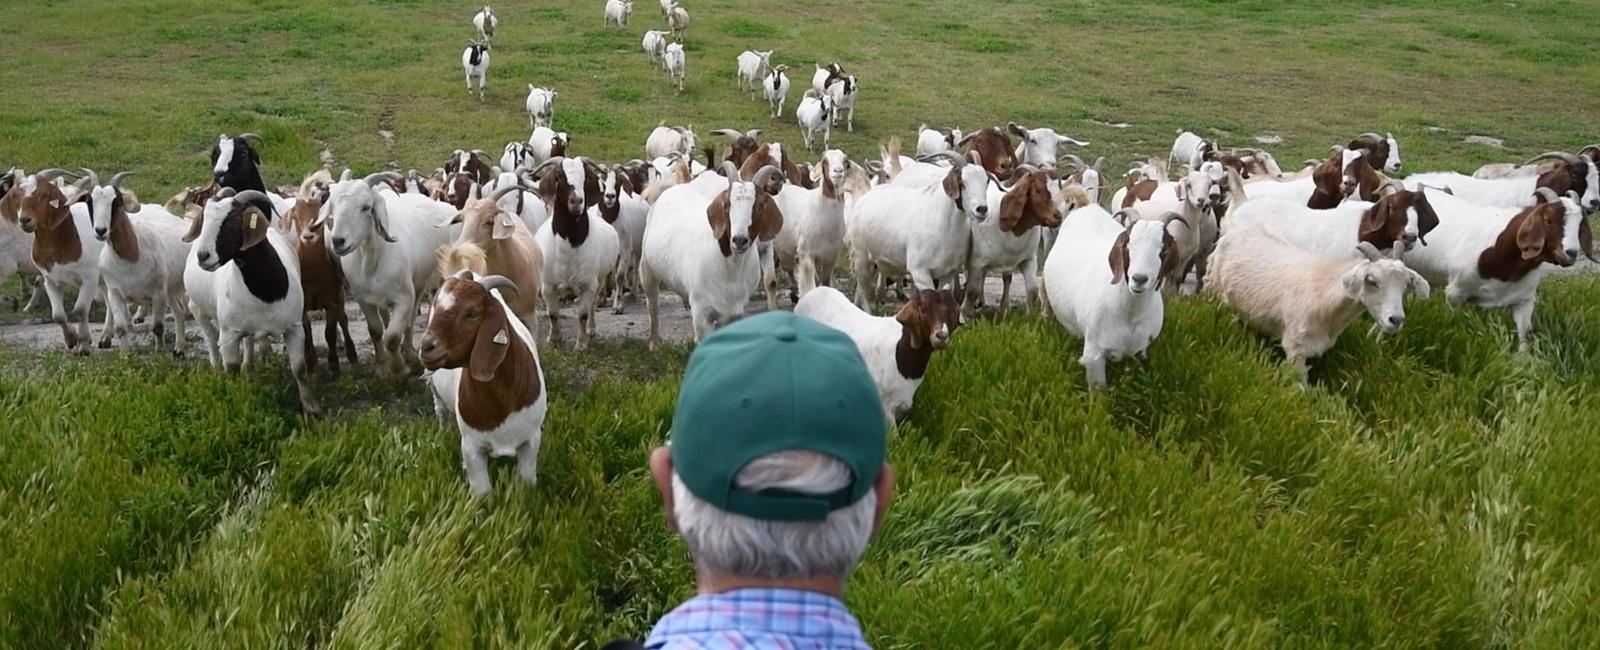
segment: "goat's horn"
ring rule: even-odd
[[[1576,156],[1569,153],[1558,151],[1552,151],[1543,153],[1528,160],[1521,165],[1525,166],[1541,160],[1549,158],[1554,158],[1559,159],[1570,165],[1577,165],[1583,162]]]
[[[1092,168],[1098,172],[1103,170],[1104,166],[1108,163],[1106,156],[1100,156],[1092,166]]]
[[[245,133],[242,133],[237,137],[253,144],[260,144],[264,142],[262,137],[252,132]]]
[[[559,165],[564,161],[565,157],[561,156],[556,156],[549,158],[528,172],[531,175],[536,176],[542,172],[545,169],[553,165]]]
[[[743,136],[744,134],[734,129],[726,128],[722,128],[718,129],[713,129],[711,133],[735,139]]]
[[[477,281],[486,291],[489,290],[499,289],[503,291],[509,290],[513,293],[520,293],[514,282],[508,278],[502,275],[490,275],[477,280]]]
[[[402,178],[398,173],[390,171],[372,173],[363,178],[363,182],[370,187],[374,187],[381,182],[390,182],[398,180]]]
[[[59,168],[49,168],[37,171],[34,175],[41,180],[50,181],[62,176],[66,176],[74,178],[82,178],[82,176]]]
[[[507,186],[496,190],[490,197],[492,201],[497,202],[505,195],[514,191],[519,191],[523,189],[521,185],[517,184],[510,184]]]
[[[84,178],[89,179],[91,186],[97,187],[101,185],[96,172],[88,168],[80,168],[80,170],[84,172]]]
[[[1384,259],[1381,253],[1372,243],[1363,241],[1357,244],[1357,250],[1362,253],[1367,260],[1375,262]]]
[[[1171,222],[1176,221],[1183,223],[1186,226],[1190,226],[1189,222],[1178,213],[1173,211],[1169,211],[1162,214],[1161,223],[1164,230]]]
[[[109,184],[113,187],[120,189],[121,187],[121,183],[128,177],[133,175],[137,172],[131,171],[124,171],[116,174],[112,177]]]
[[[719,167],[719,171],[728,178],[730,183],[739,180],[739,172],[737,167],[730,161],[725,160]]]
[[[1540,187],[1536,189],[1536,194],[1543,197],[1547,203],[1558,203],[1560,198],[1555,191],[1548,187]]]
[[[1071,162],[1077,166],[1077,168],[1081,170],[1087,168],[1087,166],[1081,158],[1072,154],[1068,154],[1062,157],[1062,158]]]

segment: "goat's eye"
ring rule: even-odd
[[[1377,281],[1371,278],[1367,278],[1365,282],[1368,287],[1374,289],[1378,287]]]
[[[464,315],[465,318],[470,319],[476,319],[480,317],[482,313],[478,310],[474,309],[472,310],[468,310]]]

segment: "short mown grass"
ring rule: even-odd
[[[1404,333],[1375,339],[1355,325],[1299,389],[1274,348],[1206,297],[1176,300],[1149,359],[1115,366],[1108,392],[1085,390],[1076,340],[1039,315],[973,322],[935,362],[912,413],[890,441],[901,493],[848,594],[873,643],[882,648],[1148,647],[1592,647],[1600,645],[1600,450],[1600,276],[1554,278],[1543,286],[1533,353],[1517,355],[1507,314],[1416,302]],[[834,132],[834,143],[860,159],[923,122],[968,129],[1016,120],[1065,130],[1116,162],[1166,151],[1179,127],[1245,146],[1260,132],[1285,138],[1271,149],[1284,162],[1314,156],[1364,130],[1394,131],[1411,170],[1462,169],[1600,140],[1600,51],[1593,8],[1578,2],[1173,0],[1155,3],[1023,0],[997,3],[699,0],[690,5],[688,92],[678,97],[638,48],[641,31],[661,26],[654,4],[639,2],[628,30],[605,30],[595,6],[502,1],[487,104],[464,95],[458,61],[472,7],[416,1],[67,0],[36,5],[0,26],[10,63],[0,68],[0,165],[138,170],[132,186],[149,201],[207,180],[206,154],[217,133],[261,133],[268,185],[290,184],[315,167],[322,147],[362,174],[388,165],[431,170],[455,147],[495,150],[526,135],[525,84],[557,87],[556,128],[573,134],[573,151],[611,162],[635,157],[655,123],[767,130],[767,137],[798,146],[798,128],[733,88],[733,58],[744,49],[775,49],[794,77],[791,111],[816,62],[842,60],[863,84],[856,133]],[[651,622],[693,591],[690,564],[665,525],[643,463],[666,435],[686,348],[649,353],[639,341],[605,341],[588,353],[545,352],[552,403],[537,489],[519,485],[509,464],[494,464],[495,496],[476,503],[465,496],[454,430],[437,426],[420,383],[353,374],[317,382],[330,418],[304,421],[280,360],[241,378],[139,352],[76,357],[0,348],[0,647],[575,647],[648,632]],[[1461,143],[1468,133],[1504,138],[1508,151]]]

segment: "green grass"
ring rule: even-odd
[[[1109,392],[1085,391],[1076,341],[1039,316],[972,323],[935,362],[914,411],[890,442],[902,492],[848,595],[877,647],[1592,647],[1600,644],[1600,456],[1593,439],[1600,426],[1600,277],[1556,278],[1544,285],[1533,354],[1517,355],[1507,314],[1416,303],[1404,333],[1375,340],[1357,324],[1313,371],[1313,388],[1299,390],[1274,348],[1206,298],[1176,301],[1149,359],[1115,366]],[[470,10],[419,2],[70,1],[29,6],[27,20],[0,21],[12,64],[0,67],[0,164],[138,170],[133,186],[148,200],[206,180],[206,154],[216,133],[260,132],[268,184],[289,184],[314,167],[322,146],[361,173],[391,161],[431,169],[454,147],[491,149],[526,136],[525,83],[557,87],[556,128],[572,133],[574,151],[608,161],[637,157],[645,133],[661,119],[701,129],[767,127],[769,138],[799,144],[793,121],[775,122],[732,86],[733,59],[742,49],[775,49],[803,89],[814,62],[841,59],[864,84],[855,133],[835,132],[835,143],[858,157],[922,122],[971,128],[1016,119],[1066,130],[1116,161],[1166,151],[1175,128],[1192,128],[1241,145],[1257,132],[1282,134],[1281,161],[1310,157],[1362,130],[1395,131],[1410,169],[1464,169],[1517,156],[1460,142],[1467,133],[1500,136],[1517,155],[1599,141],[1600,54],[1593,8],[1583,3],[1189,1],[1139,4],[1077,1],[822,3],[704,0],[690,6],[688,91],[679,98],[638,50],[639,32],[658,25],[654,6],[640,3],[628,31],[604,30],[597,6],[500,3],[489,103],[466,98],[458,70]],[[665,434],[686,349],[650,354],[639,341],[605,341],[590,353],[546,352],[552,404],[537,489],[520,486],[509,463],[493,465],[496,495],[480,503],[466,498],[454,431],[437,427],[418,381],[318,377],[327,420],[303,421],[281,364],[238,378],[143,353],[71,357],[6,348],[0,360],[0,647],[570,647],[645,633],[653,620],[691,592],[691,567],[665,526],[643,462]]]

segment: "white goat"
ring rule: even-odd
[[[642,42],[642,48],[652,59],[661,60],[664,56],[667,43],[667,32],[658,30],[649,30],[645,32]]]
[[[604,11],[605,22],[608,27],[614,24],[619,27],[626,27],[629,18],[633,9],[633,0],[607,0]]]
[[[439,282],[434,251],[460,236],[460,226],[440,227],[457,213],[453,206],[421,196],[377,191],[376,185],[399,175],[385,171],[354,180],[344,176],[330,188],[328,198],[312,228],[319,228],[331,220],[332,230],[329,242],[337,255],[352,297],[362,309],[379,364],[386,364],[389,371],[397,376],[405,371],[405,360],[413,353],[412,332],[420,297]]]
[[[490,47],[487,41],[474,41],[463,52],[461,58],[468,96],[472,95],[472,82],[475,76],[478,81],[478,98],[483,102],[485,98],[486,77],[490,62]]]
[[[933,353],[946,348],[954,331],[962,325],[960,309],[950,290],[920,290],[893,316],[877,317],[862,311],[842,293],[830,287],[819,287],[801,297],[794,310],[797,315],[813,319],[843,332],[853,340],[876,384],[887,421],[891,424],[910,409]]]
[[[762,85],[765,96],[772,110],[769,118],[780,118],[783,113],[783,106],[790,88],[790,81],[788,76],[785,72],[789,66],[782,64],[773,67],[770,73],[764,78]]]
[[[553,117],[554,102],[558,94],[556,90],[537,87],[528,83],[529,94],[525,102],[526,109],[529,114],[530,128],[550,125]]]
[[[808,150],[812,150],[815,135],[818,131],[822,132],[822,146],[827,149],[831,135],[831,122],[834,109],[833,100],[830,95],[817,93],[808,90],[803,96],[796,110],[797,121],[802,130],[804,143]]]
[[[1056,246],[1052,249],[1043,269],[1044,299],[1058,321],[1072,334],[1083,338],[1084,343],[1079,362],[1085,367],[1087,383],[1093,390],[1107,385],[1106,363],[1137,355],[1142,357],[1161,330],[1165,316],[1161,289],[1164,278],[1173,274],[1176,243],[1167,226],[1183,219],[1176,213],[1168,212],[1159,220],[1140,219],[1136,211],[1124,210],[1114,218],[1097,204],[1075,210],[1065,218]]]
[[[946,132],[931,128],[924,124],[919,126],[916,153],[920,157],[955,150],[956,143],[962,141],[962,133],[960,129],[953,128]]]
[[[1077,140],[1047,127],[1028,129],[1014,123],[1008,123],[1008,130],[1019,138],[1019,142],[1014,151],[1018,164],[1028,164],[1043,168],[1052,168],[1057,164],[1059,147],[1065,143],[1083,147],[1089,146],[1089,142]]]
[[[545,125],[534,128],[528,140],[529,153],[528,164],[528,169],[539,166],[545,161],[556,156],[565,156],[570,136],[565,132],[556,132]]]
[[[1219,234],[1215,211],[1222,198],[1221,186],[1216,178],[1222,167],[1218,163],[1208,162],[1190,171],[1180,181],[1160,182],[1146,200],[1134,200],[1132,207],[1146,219],[1161,219],[1166,212],[1175,211],[1183,218],[1175,235],[1177,242],[1175,253],[1178,264],[1173,270],[1173,275],[1165,279],[1175,289],[1180,287],[1191,270],[1196,271],[1196,291],[1203,290],[1207,259]],[[1118,190],[1113,199],[1113,206],[1125,205],[1126,192],[1125,188]]]
[[[856,303],[865,309],[872,309],[879,276],[897,280],[909,273],[917,289],[935,289],[952,284],[966,264],[970,237],[969,221],[980,223],[988,217],[987,188],[990,178],[980,163],[947,153],[953,164],[939,184],[925,188],[899,187],[887,185],[872,189],[846,208],[847,237],[853,253],[853,266],[857,282]]]
[[[686,71],[686,64],[685,55],[682,44],[677,42],[667,45],[664,56],[666,67],[677,93],[681,94],[684,90]]]
[[[1391,257],[1385,257],[1367,241],[1349,248],[1359,252],[1357,259],[1321,254],[1286,242],[1254,224],[1230,229],[1218,242],[1212,273],[1211,289],[1251,327],[1278,340],[1303,385],[1307,382],[1307,359],[1319,357],[1336,343],[1340,335],[1365,308],[1382,332],[1398,332],[1405,322],[1404,297],[1409,288],[1420,300],[1429,297],[1429,282],[1398,259],[1404,246],[1395,246]]]
[[[1168,165],[1175,170],[1181,165],[1185,166],[1190,170],[1198,169],[1205,160],[1207,155],[1216,151],[1217,145],[1215,141],[1209,141],[1189,131],[1179,131],[1168,158]]]
[[[771,67],[770,60],[774,50],[760,51],[746,50],[737,57],[736,82],[740,90],[748,90],[755,92],[760,81],[766,77],[768,71]]]
[[[498,24],[498,20],[489,6],[484,6],[473,18],[473,23],[479,34],[479,38],[487,43],[493,37]]]
[[[677,3],[673,2],[667,12],[667,20],[673,39],[679,43],[684,41],[686,29],[689,25],[690,19],[689,12]]]
[[[676,154],[686,160],[692,160],[694,152],[696,138],[691,125],[680,127],[665,127],[665,122],[661,122],[649,135],[645,144],[646,159],[652,160]]]
[[[828,285],[839,256],[844,246],[844,196],[841,189],[851,162],[843,151],[832,149],[824,152],[821,159],[822,173],[816,188],[808,189],[793,184],[785,185],[776,198],[784,218],[784,226],[772,243],[777,263],[791,276],[800,298],[819,285]]]
[[[1387,250],[1400,242],[1408,251],[1420,241],[1426,245],[1426,237],[1439,223],[1438,216],[1423,194],[1399,189],[1376,202],[1348,201],[1333,209],[1312,209],[1303,204],[1277,199],[1251,199],[1227,215],[1228,227],[1259,226],[1271,234],[1301,248],[1333,257],[1352,258],[1361,256],[1354,247],[1358,241],[1367,241],[1380,250]]]
[[[549,217],[549,210],[544,200],[532,189],[523,185],[521,177],[511,172],[502,172],[497,178],[480,189],[480,194],[487,196],[499,195],[497,202],[501,209],[520,218],[530,233],[537,232]],[[508,191],[502,194],[500,189],[516,187],[515,191]]]
[[[769,241],[782,229],[782,216],[773,199],[762,190],[771,176],[783,174],[775,165],[762,168],[749,183],[740,181],[738,172],[729,161],[723,167],[729,188],[711,200],[688,185],[674,187],[664,192],[652,208],[644,234],[640,278],[650,312],[650,344],[653,349],[659,342],[659,293],[663,287],[678,294],[689,305],[696,343],[717,328],[743,315],[745,305],[762,278],[758,252],[754,250],[758,241]]]
[[[183,220],[156,205],[139,205],[120,186],[132,172],[120,172],[102,186],[96,173],[84,169],[92,187],[87,195],[95,237],[106,245],[101,252],[99,263],[108,294],[108,308],[114,315],[114,333],[119,345],[125,345],[130,322],[127,301],[151,307],[149,318],[157,347],[164,346],[164,315],[170,310],[176,321],[175,353],[181,355],[186,349],[185,325],[186,303],[183,282],[183,271],[188,250],[182,240],[188,226]],[[102,333],[102,342],[114,334],[109,330]]]
[[[1445,294],[1452,307],[1470,303],[1486,309],[1510,308],[1517,330],[1520,351],[1530,350],[1537,285],[1553,266],[1571,266],[1580,252],[1594,260],[1593,234],[1577,203],[1544,187],[1539,193],[1546,203],[1530,208],[1506,208],[1481,206],[1430,187],[1420,190],[1437,211],[1440,223],[1429,244],[1408,252],[1405,261],[1436,286],[1445,284]]]
[[[847,114],[847,132],[853,132],[853,115],[859,92],[859,87],[854,75],[845,75],[828,86],[827,92],[832,105],[829,111],[830,127],[839,117],[839,113],[843,112]]]
[[[536,164],[533,159],[533,153],[529,144],[521,142],[510,142],[505,147],[499,165],[503,171],[520,172],[531,170]],[[416,180],[408,175],[405,191],[410,193]],[[419,187],[417,193],[421,193]]]

